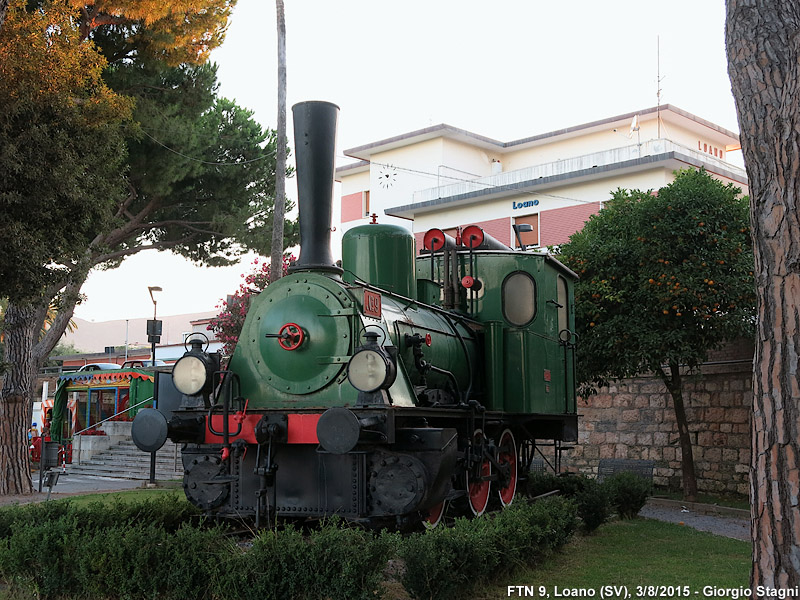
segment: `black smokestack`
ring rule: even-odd
[[[311,101],[293,105],[295,147],[298,194],[298,205],[301,248],[299,258],[291,270],[322,270],[341,274],[342,270],[334,264],[330,248],[330,237],[332,221],[332,201],[334,177],[334,159],[336,136],[336,127],[339,107],[329,102]]]

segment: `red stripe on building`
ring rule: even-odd
[[[342,196],[341,201],[341,219],[342,223],[357,220],[363,218],[363,192],[358,192]]]
[[[591,202],[563,208],[544,211],[540,212],[540,239],[541,246],[557,245],[566,243],[571,235],[581,229],[590,216],[598,212],[601,207],[600,202]]]
[[[511,217],[504,217],[502,218],[463,224],[466,225],[474,224],[482,228],[484,232],[506,245],[511,246],[512,242],[512,238]]]
[[[416,251],[417,254],[421,254],[424,249],[424,238],[425,232],[415,232],[414,235],[415,239]]]

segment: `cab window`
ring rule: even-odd
[[[525,272],[520,271],[510,274],[504,281],[502,287],[502,299],[503,313],[506,320],[513,325],[520,327],[526,325],[532,321],[536,314],[536,284],[531,275]]]

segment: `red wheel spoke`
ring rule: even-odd
[[[470,509],[474,515],[479,516],[485,512],[489,502],[491,482],[488,478],[492,475],[491,462],[487,459],[482,461],[480,468],[480,477],[476,479],[469,471],[467,474],[467,490],[468,502]],[[477,429],[473,435],[474,443],[482,445],[483,439],[483,432]]]
[[[428,529],[432,529],[438,526],[442,519],[446,511],[447,502],[444,499],[442,502],[430,508],[428,514],[427,518],[423,520],[423,525]]]
[[[500,465],[508,465],[510,469],[509,479],[505,487],[499,489],[498,492],[501,502],[504,507],[511,504],[515,496],[518,478],[517,466],[518,466],[516,443],[513,435],[510,430],[506,429],[502,434],[498,446],[498,461]]]

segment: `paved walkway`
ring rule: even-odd
[[[668,501],[657,499],[650,499],[645,507],[640,511],[639,516],[680,524],[717,535],[746,541],[750,541],[750,518],[747,511],[707,505],[683,503],[679,501]]]
[[[145,484],[139,480],[72,474],[67,469],[67,473],[61,472],[57,483],[52,489],[49,499],[58,499],[82,494],[112,492],[140,488]],[[39,473],[34,471],[33,476],[34,494],[19,496],[0,496],[0,505],[17,504],[42,501],[47,499],[47,488],[43,486],[43,492],[38,494]]]

